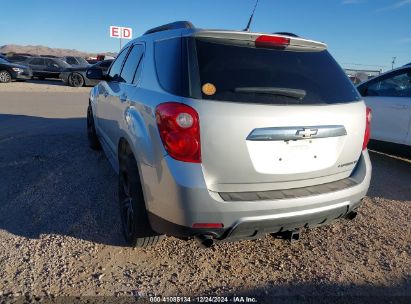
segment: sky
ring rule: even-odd
[[[245,27],[256,0],[119,0],[115,1],[77,0],[64,1],[54,0],[13,0],[0,3],[2,14],[0,21],[0,44],[41,45],[52,47],[75,49],[91,52],[119,51],[119,39],[109,38],[109,25],[130,26],[133,30],[133,37],[137,37],[150,28],[177,20],[190,20],[196,27],[240,30]],[[411,0],[259,0],[252,25],[250,30],[258,32],[276,32],[281,31],[292,32],[303,37],[321,41],[326,43],[330,52],[343,67],[365,69],[391,69],[392,58],[396,56],[395,67],[411,62]]]

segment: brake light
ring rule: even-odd
[[[255,41],[255,47],[268,48],[283,49],[290,44],[290,39],[288,38],[277,36],[276,36],[263,35],[258,37]]]
[[[371,131],[371,126],[372,112],[370,108],[368,107],[366,107],[366,125],[362,150],[364,150],[366,149],[370,139]]]
[[[201,163],[201,154],[200,135],[199,118],[197,112],[191,107],[182,103],[172,102],[167,102],[157,106],[156,111],[156,120],[160,135],[164,146],[169,155],[175,159],[186,162]]]
[[[192,228],[222,228],[225,226],[221,223],[196,223],[192,225]]]

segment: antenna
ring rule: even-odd
[[[256,2],[251,15],[249,19],[248,23],[246,27],[243,31],[248,32],[250,31],[250,27],[254,14],[255,11],[258,4],[259,0],[256,0]]]

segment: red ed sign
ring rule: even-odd
[[[121,38],[128,39],[132,39],[132,28],[115,26],[110,26],[110,37],[115,38]]]

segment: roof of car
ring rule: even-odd
[[[165,38],[169,38],[187,36],[191,36],[215,39],[224,39],[231,43],[244,42],[242,44],[255,41],[258,36],[266,35],[281,36],[285,37],[293,41],[287,48],[291,50],[304,48],[318,51],[326,49],[327,45],[321,42],[302,38],[292,33],[287,32],[267,33],[262,33],[246,31],[236,30],[206,29],[197,28],[190,21],[178,21],[159,26],[148,30],[141,36],[127,43],[125,47],[139,41],[147,42]]]

